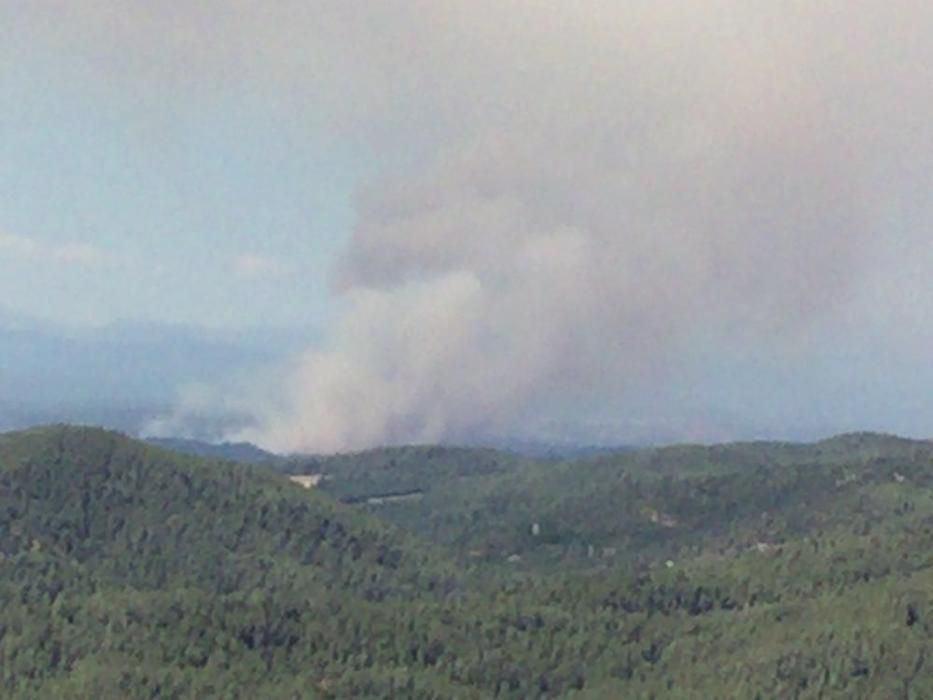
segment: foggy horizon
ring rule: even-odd
[[[276,452],[334,452],[384,445],[550,439],[585,444],[817,438],[857,430],[933,437],[933,214],[933,84],[932,7],[914,0],[888,10],[868,0],[787,6],[730,0],[625,6],[594,0],[568,5],[515,2],[252,2],[150,3],[131,11],[115,0],[0,5],[0,406],[28,405],[47,416],[68,406],[165,406],[137,418],[142,433],[249,441]]]

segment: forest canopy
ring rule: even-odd
[[[103,430],[60,426],[0,435],[0,696],[14,698],[559,698],[827,698],[930,697],[933,677],[927,654],[933,632],[933,444],[870,434],[850,435],[815,444],[757,443],[633,450],[569,460],[534,460],[492,450],[405,448],[291,462],[287,471],[322,473],[318,489],[292,483],[279,465],[254,466],[177,453]],[[384,498],[394,492],[418,495],[411,498]]]

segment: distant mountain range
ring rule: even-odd
[[[0,309],[0,429],[23,427],[39,423],[66,422],[103,425],[136,434],[144,423],[167,410],[176,397],[179,388],[192,383],[214,384],[275,363],[316,341],[314,335],[276,329],[222,330],[147,322],[120,322],[96,328],[70,327],[24,316]]]

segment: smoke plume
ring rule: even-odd
[[[692,336],[718,328],[778,339],[843,307],[870,263],[870,252],[899,235],[890,222],[910,206],[908,193],[929,179],[933,142],[932,5],[913,0],[892,5],[866,0],[773,3],[754,0],[673,1],[389,0],[381,3],[215,0],[198,3],[152,2],[128,12],[125,4],[100,0],[77,5],[36,0],[25,21],[40,40],[71,48],[96,35],[109,49],[83,52],[94,70],[111,71],[114,62],[153,81],[198,81],[271,99],[370,148],[382,171],[356,194],[356,226],[333,278],[343,309],[328,345],[297,358],[294,368],[249,403],[254,425],[236,436],[279,450],[336,450],[388,443],[456,440],[502,432],[535,415],[536,407],[625,392],[631,377],[659,373],[689,350]],[[67,17],[52,23],[52,11],[68,7]]]

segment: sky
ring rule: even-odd
[[[158,0],[143,5],[111,0],[0,0],[0,311],[70,328],[91,329],[129,321],[255,333],[272,328],[317,338],[306,349],[218,376],[165,378],[179,399],[154,425],[159,432],[185,434],[212,412],[241,416],[228,435],[282,451],[346,450],[387,443],[490,440],[513,436],[604,442],[814,437],[842,430],[870,429],[933,437],[933,211],[933,47],[933,8],[916,0],[889,7],[873,0],[777,3],[742,0],[640,2],[493,0],[332,1]]]
[[[0,64],[0,297],[5,307],[44,319],[79,325],[102,324],[128,318],[220,327],[322,323],[331,311],[326,271],[348,234],[352,219],[349,199],[365,165],[352,146],[325,133],[294,125],[294,119],[234,94],[208,96],[178,95],[157,86],[138,92],[129,84],[115,84],[74,61],[74,57],[28,41],[5,43]]]

